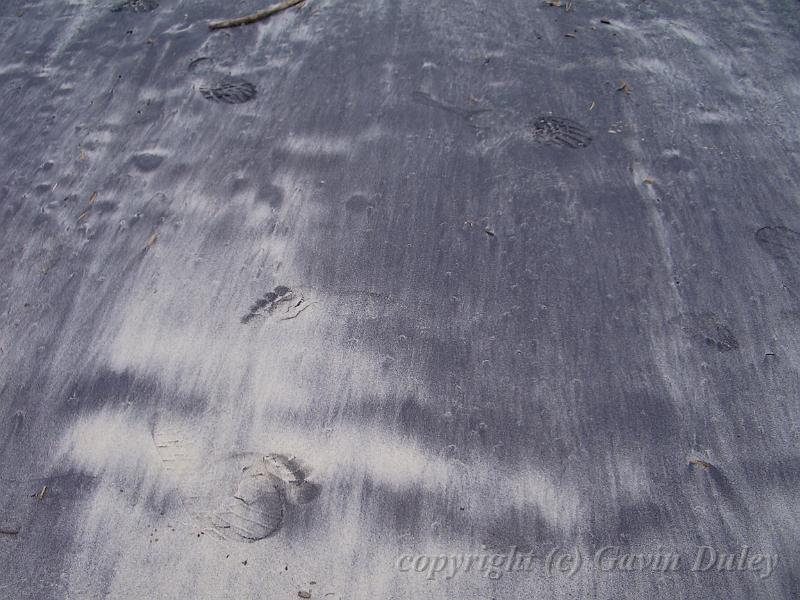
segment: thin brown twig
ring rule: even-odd
[[[246,16],[225,20],[213,21],[209,23],[209,29],[213,30],[232,27],[236,27],[242,25],[254,23],[267,18],[277,13],[304,2],[306,0],[284,0],[283,2]]]
[[[10,529],[0,529],[0,534],[5,535],[9,535],[13,536],[18,534],[19,532],[18,530]]]

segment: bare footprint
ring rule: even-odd
[[[240,319],[243,324],[247,324],[254,319],[261,316],[271,316],[278,320],[292,320],[314,303],[307,301],[301,292],[279,284],[272,292],[268,292],[252,304],[248,313]]]
[[[277,533],[283,526],[286,512],[290,507],[309,503],[319,495],[319,486],[308,480],[308,469],[295,458],[279,454],[238,453],[221,456],[197,443],[178,429],[157,427],[153,433],[153,439],[164,468],[173,478],[181,494],[182,501],[187,511],[203,533],[207,533],[216,539],[250,543],[265,539]]]

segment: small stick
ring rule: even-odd
[[[250,15],[226,20],[213,21],[209,23],[209,29],[213,30],[249,24],[265,19],[275,14],[305,1],[306,0],[285,0],[280,3]]]
[[[41,489],[40,491],[33,495],[39,501],[43,500],[46,494],[48,489],[48,485],[44,485]]]
[[[0,534],[5,535],[9,535],[13,536],[18,534],[19,532],[18,530],[8,529],[0,529]]]

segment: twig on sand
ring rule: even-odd
[[[35,497],[38,501],[42,501],[44,498],[48,490],[48,486],[44,485],[37,493],[33,494],[33,496],[31,497]]]
[[[213,21],[209,23],[209,29],[213,30],[232,27],[236,27],[242,25],[254,23],[267,18],[277,13],[304,2],[306,0],[284,0],[284,1],[250,15],[226,20]]]
[[[14,529],[10,529],[0,528],[0,535],[8,535],[13,536],[18,535],[19,531]]]

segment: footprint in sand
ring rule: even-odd
[[[251,101],[256,97],[257,93],[256,86],[245,79],[233,77],[227,77],[204,85],[199,88],[199,92],[205,99],[216,102],[230,104],[239,104]]]
[[[259,316],[271,316],[278,320],[288,320],[293,319],[313,304],[305,299],[303,294],[286,286],[276,286],[272,292],[268,292],[253,303],[248,313],[241,318],[241,323],[246,324]]]
[[[201,531],[221,540],[250,543],[272,536],[282,528],[287,510],[314,501],[319,494],[320,487],[309,480],[309,469],[296,458],[277,453],[261,454],[251,452],[219,455],[212,449],[202,448],[182,431],[168,428],[155,428],[153,439],[166,472],[173,477],[181,495],[182,503]]]

